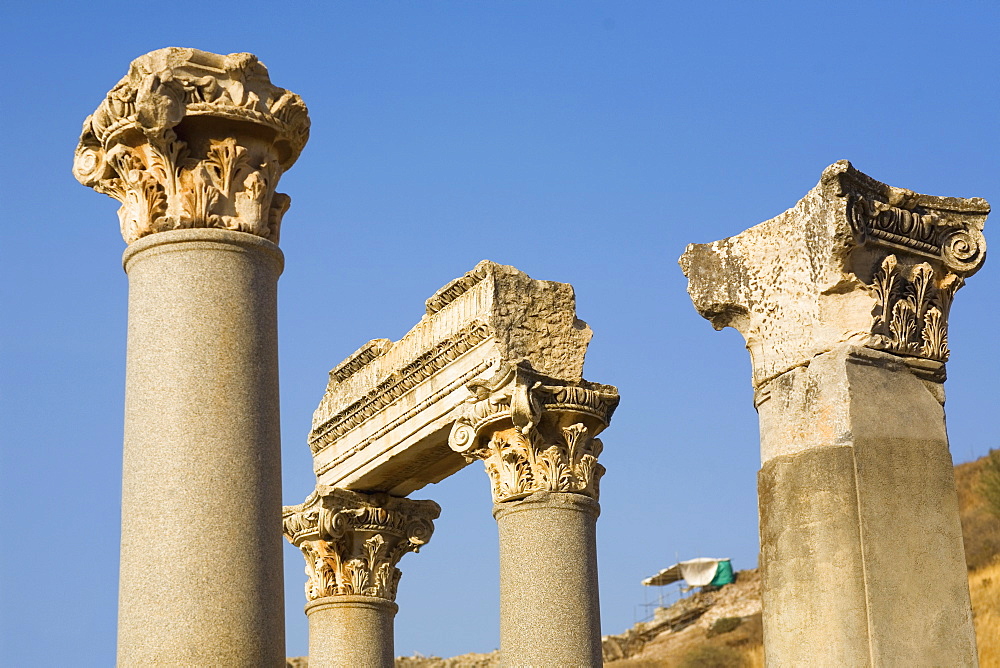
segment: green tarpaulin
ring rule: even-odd
[[[661,586],[684,579],[690,587],[702,586],[721,586],[735,582],[734,574],[730,559],[699,558],[677,563],[644,580],[642,584],[650,586]]]

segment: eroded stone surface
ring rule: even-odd
[[[220,55],[194,49],[170,47],[151,52],[133,61],[128,73],[107,95],[94,113],[85,120],[72,172],[80,182],[118,200],[121,231],[127,244],[156,231],[209,227],[243,231],[277,242],[281,218],[291,202],[288,196],[274,191],[280,176],[292,166],[307,141],[310,124],[306,108],[299,96],[271,84],[266,67],[251,53]]]
[[[954,292],[982,265],[986,250],[982,229],[990,207],[984,200],[929,196],[879,183],[842,161],[825,169],[819,183],[790,210],[725,240],[689,246],[679,261],[689,280],[689,292],[698,311],[718,329],[731,325],[743,334],[752,358],[754,387],[846,342],[898,354],[927,378],[942,381],[948,353],[947,320]]]
[[[331,371],[326,392],[314,415],[309,441],[320,484],[370,491],[377,490],[403,496],[427,484],[438,481],[465,466],[468,460],[448,446],[449,431],[470,396],[466,384],[495,376],[501,369],[519,365],[565,386],[588,387],[581,377],[585,352],[592,333],[587,325],[576,318],[574,292],[569,284],[535,280],[513,268],[484,260],[471,272],[445,286],[427,301],[426,316],[400,340],[374,339]]]
[[[932,197],[884,185],[839,162],[825,170],[819,184],[791,210],[728,239],[689,247],[681,259],[696,309],[718,329],[729,325],[742,332],[752,357],[755,400],[760,419],[762,468],[758,478],[765,647],[768,665],[977,665],[959,516],[943,412],[948,313],[955,293],[986,257],[982,230],[989,208],[984,200]]]
[[[494,503],[519,499],[537,492],[571,492],[585,495],[597,500],[599,496],[599,480],[605,469],[596,461],[604,446],[595,436],[607,426],[620,398],[615,387],[581,381],[570,384],[538,374],[523,365],[503,368],[492,378],[470,383],[468,387],[472,395],[461,409],[449,437],[449,444],[469,461],[482,458],[491,481]]]
[[[303,504],[285,507],[283,513],[284,535],[291,543],[301,549],[306,561],[306,598],[310,601],[332,596],[368,596],[394,601],[401,572],[396,566],[404,554],[417,551],[430,540],[433,530],[433,520],[439,516],[440,507],[433,501],[400,498],[381,493],[368,494],[327,487],[319,487]]]

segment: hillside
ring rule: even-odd
[[[980,478],[987,456],[974,461],[957,465],[955,470],[967,564],[970,571],[978,569],[988,565],[1000,555],[1000,518],[988,511],[984,497],[979,491]]]

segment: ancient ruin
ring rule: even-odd
[[[432,501],[414,501],[381,493],[368,494],[321,486],[302,504],[284,508],[284,531],[289,540],[302,550],[306,563],[306,613],[309,619],[309,655],[312,666],[380,666],[393,664],[393,620],[398,608],[395,603],[396,589],[401,573],[396,566],[405,552],[415,552],[430,539],[440,507]]]
[[[167,48],[140,57],[84,124],[73,172],[81,182],[120,201],[119,220],[127,246],[123,262],[130,281],[118,639],[118,665],[279,666],[284,660],[280,453],[276,312],[276,283],[284,262],[277,243],[281,217],[291,200],[275,190],[280,175],[294,163],[308,138],[309,119],[299,96],[270,84],[266,68],[251,54],[218,55],[192,49]]]
[[[764,634],[768,665],[976,665],[976,652],[956,494],[943,411],[948,316],[956,290],[982,265],[986,250],[982,230],[989,208],[984,200],[926,196],[877,182],[842,161],[825,169],[819,183],[794,208],[735,236],[709,244],[691,245],[680,259],[696,309],[718,329],[732,326],[743,334],[752,360],[755,401],[760,420],[762,466],[759,477]]]
[[[398,559],[429,539],[437,504],[401,498],[482,458],[491,484],[501,544],[501,654],[504,665],[600,666],[601,654],[595,539],[601,443],[596,437],[608,424],[619,399],[614,387],[587,382],[580,377],[591,330],[576,317],[572,286],[532,279],[514,268],[485,261],[427,299],[425,317],[399,341],[372,340],[331,371],[328,387],[315,413],[310,438],[318,490],[300,506],[285,507],[285,536],[305,552],[311,660],[321,666],[392,665],[392,620]],[[366,589],[353,586],[343,564],[371,573],[376,560],[390,585]],[[381,526],[368,522],[360,536],[344,540],[345,530],[332,519],[372,515],[378,508]],[[355,609],[360,600],[380,610],[363,618]],[[365,641],[345,642],[351,626]],[[539,629],[545,630],[547,643],[537,643]]]
[[[289,196],[275,191],[280,176],[294,164],[309,137],[309,118],[300,96],[271,84],[266,67],[251,53],[219,55],[193,49],[167,48],[151,52],[133,61],[128,72],[84,123],[72,170],[80,182],[118,200],[122,237],[130,244],[152,233],[189,228],[214,228],[246,232],[277,243],[282,216],[290,204]]]
[[[267,70],[254,56],[167,47],[140,57],[84,124],[73,167],[78,181],[118,200],[129,300],[118,644],[118,665],[280,666],[285,662],[281,532],[304,555],[311,666],[391,666],[400,559],[429,543],[440,506],[407,496],[482,459],[491,489],[500,543],[501,663],[505,666],[598,666],[602,664],[596,540],[603,432],[620,401],[616,388],[582,379],[591,330],[576,316],[574,291],[568,284],[533,279],[513,267],[484,261],[428,298],[425,315],[401,340],[373,339],[332,370],[309,435],[317,488],[302,504],[281,508],[275,287],[284,263],[277,241],[289,198],[275,188],[305,146],[310,128],[306,107],[297,95],[271,84]],[[696,307],[716,328],[735,327],[746,338],[761,434],[760,508],[763,627],[769,665],[975,665],[977,659],[955,489],[943,411],[948,318],[956,292],[985,260],[985,200],[926,196],[880,183],[841,161],[824,170],[820,183],[791,210],[725,240],[689,247],[680,260]]]

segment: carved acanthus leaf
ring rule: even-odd
[[[337,595],[362,595],[394,600],[401,573],[396,566],[406,552],[416,552],[429,541],[433,531],[433,520],[439,516],[440,508],[436,503],[395,497],[380,493],[368,494],[335,488],[321,487],[302,504],[285,508],[283,517],[285,538],[301,549],[306,561],[307,582],[305,588],[308,600]]]
[[[498,503],[518,499],[539,491],[580,493],[595,499],[599,497],[599,480],[605,469],[596,462],[603,446],[596,436],[607,426],[620,398],[614,387],[589,383],[567,384],[543,376],[522,365],[507,367],[491,379],[471,382],[468,386],[472,396],[462,408],[449,437],[450,446],[469,460],[483,459],[491,481],[494,501]]]
[[[271,85],[266,68],[251,54],[218,55],[192,49],[167,48],[136,58],[127,74],[85,122],[74,162],[74,174],[80,182],[122,202],[119,213],[123,237],[129,244],[147,234],[181,228],[213,227],[243,231],[277,242],[281,218],[291,200],[285,195],[274,192],[281,174],[295,162],[308,137],[309,121],[305,106],[297,95]]]
[[[872,347],[901,355],[924,358],[939,362],[946,362],[949,356],[947,332],[947,318],[955,292],[965,282],[959,276],[949,273],[942,279],[938,278],[929,263],[919,263],[907,269],[902,268],[895,255],[888,255],[874,275],[871,291],[876,300],[872,318]]]
[[[948,314],[955,291],[982,266],[987,251],[982,229],[989,208],[984,200],[934,197],[886,185],[868,177],[847,164],[829,170],[838,180],[847,220],[854,235],[854,251],[876,266],[868,286],[874,300],[870,347],[905,356],[943,364],[949,357],[947,330]],[[944,378],[942,368],[938,378]]]
[[[991,206],[983,199],[926,195],[882,183],[858,171],[846,160],[827,166],[817,184],[791,208],[732,237],[710,243],[689,245],[680,262],[689,281],[688,289],[697,310],[717,328],[734,327],[743,335],[751,356],[754,388],[760,392],[777,377],[811,363],[817,356],[848,345],[860,345],[897,355],[920,379],[937,383],[944,382],[950,293],[983,265],[987,248],[982,234]]]

